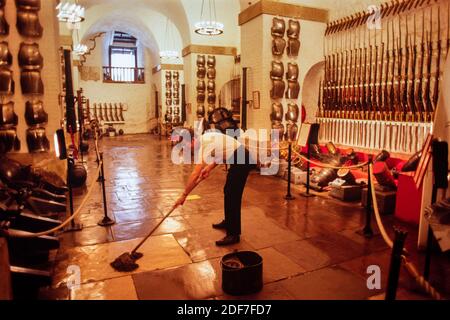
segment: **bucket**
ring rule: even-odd
[[[221,261],[222,275],[222,288],[225,293],[235,296],[254,294],[262,290],[263,286],[263,260],[261,256],[254,252],[248,251],[242,251],[229,254],[223,257]]]

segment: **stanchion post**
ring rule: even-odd
[[[69,206],[70,216],[72,217],[74,214],[73,193],[73,191],[71,179],[71,173],[73,170],[74,165],[74,161],[73,157],[67,157],[67,180],[69,199]],[[82,224],[77,224],[73,219],[71,222],[71,227],[65,230],[67,232],[72,232],[81,231],[83,228]]]
[[[103,219],[97,224],[104,227],[114,225],[115,221],[108,217],[108,211],[106,193],[105,183],[104,162],[103,157],[103,153],[100,153],[100,166],[101,166],[99,179],[101,184],[102,189],[103,201],[104,216]]]
[[[315,195],[311,194],[310,191],[310,185],[311,169],[311,165],[309,161],[311,158],[311,144],[308,143],[307,146],[307,168],[306,187],[306,192],[302,193],[301,192],[301,196],[309,198],[310,197],[315,197]]]
[[[373,232],[371,224],[372,216],[372,204],[373,198],[371,184],[372,183],[371,170],[373,159],[371,155],[369,156],[368,167],[368,189],[367,196],[366,213],[366,217],[365,226],[363,230],[363,234],[366,238],[370,238],[373,237]]]
[[[392,301],[396,300],[396,297],[399,279],[402,262],[402,257],[404,250],[404,246],[406,238],[409,233],[396,229],[395,230],[395,236],[394,245],[392,251],[390,266],[388,281],[385,299],[387,301]]]
[[[292,196],[291,189],[292,168],[292,142],[289,142],[288,155],[288,181],[287,194],[285,197],[286,200],[290,201],[295,199],[296,198]]]

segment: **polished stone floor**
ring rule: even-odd
[[[211,223],[222,220],[223,197],[222,192],[226,173],[223,167],[217,168],[213,175],[193,192],[195,196],[166,220],[140,251],[144,254],[139,269],[131,273],[118,273],[108,264],[122,253],[129,251],[161,220],[183,188],[192,167],[174,165],[171,161],[171,143],[154,136],[137,135],[114,138],[105,138],[100,142],[105,158],[106,188],[109,214],[117,223],[109,228],[96,225],[103,217],[101,189],[96,182],[94,155],[87,158],[90,174],[88,185],[96,184],[92,197],[83,209],[79,222],[84,225],[83,231],[61,235],[62,245],[57,258],[53,287],[42,292],[42,299],[237,299],[222,292],[220,258],[235,250],[250,250],[258,252],[264,258],[264,289],[258,294],[238,298],[245,299],[366,299],[381,295],[385,290],[389,270],[390,252],[379,235],[369,240],[358,234],[364,224],[364,212],[359,204],[346,204],[322,195],[312,198],[299,197],[300,189],[294,189],[296,200],[285,201],[286,182],[275,177],[262,177],[256,172],[251,174],[244,196],[243,207],[243,231],[241,243],[228,248],[218,248],[213,243],[223,236],[223,232],[211,229]],[[450,292],[449,257],[435,256],[432,267],[432,282],[444,295]],[[399,223],[392,217],[384,217],[389,233],[395,223],[410,231],[407,246],[413,260],[421,267],[424,256],[415,249],[417,233],[414,227]],[[398,295],[398,299],[428,299],[403,270]],[[367,268],[373,264],[381,268],[382,290],[368,290],[367,285]],[[79,205],[85,191],[78,190],[75,205]],[[80,269],[79,277],[70,272],[74,266]],[[81,285],[72,286],[78,279]]]

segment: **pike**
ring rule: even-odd
[[[411,77],[410,86],[408,91],[410,108],[413,115],[417,113],[416,102],[415,104],[416,99],[415,84],[416,80],[416,76],[417,54],[417,44],[416,15],[414,15],[414,41],[409,40],[411,41],[410,47],[411,46],[412,48],[411,53],[412,57],[411,62]]]
[[[369,49],[370,53],[369,58],[369,66],[367,84],[367,95],[366,100],[367,108],[366,110],[367,120],[369,120],[369,116],[368,116],[372,110],[373,103],[372,102],[372,94],[371,85],[373,84],[372,81],[373,61],[373,48],[372,44],[369,44]],[[369,32],[369,43],[370,41],[370,30]]]
[[[446,57],[448,57],[450,45],[450,1],[448,1],[447,7],[448,5],[447,12],[447,38],[446,53]]]
[[[384,102],[383,104],[385,112],[388,112],[389,116],[389,120],[392,120],[392,111],[393,113],[392,107],[390,103],[391,102],[389,94],[389,82],[390,66],[391,54],[389,48],[390,40],[389,23],[387,23],[387,30],[386,35],[387,33],[386,50],[386,66],[385,73],[384,90],[383,95],[384,93]]]
[[[425,101],[424,103],[426,111],[426,120],[427,122],[431,120],[431,116],[434,112],[434,108],[433,104],[431,100],[431,84],[432,74],[431,76],[432,71],[433,43],[432,39],[433,31],[433,11],[431,7],[430,14],[430,30],[427,34],[428,41],[427,42],[427,52],[426,75],[426,80],[424,97]]]
[[[424,107],[423,102],[423,85],[424,71],[425,39],[425,17],[423,12],[422,14],[422,40],[420,44],[420,58],[418,67],[419,67],[416,84],[416,94],[415,98],[416,102],[416,106],[418,113],[418,120],[421,121],[423,120]]]
[[[409,30],[408,21],[408,17],[406,17],[406,28],[405,45],[404,44],[405,51],[405,61],[403,75],[403,84],[402,97],[402,101],[403,109],[408,111],[410,112],[411,110],[408,103],[408,85],[409,75],[410,53],[410,47],[408,42]]]
[[[377,97],[378,101],[377,102],[379,109],[379,111],[384,113],[386,105],[385,107],[383,96],[383,84],[384,76],[383,71],[384,73],[385,55],[385,44],[383,40],[383,34],[381,34],[381,57],[380,74],[378,84],[378,88]]]
[[[392,61],[391,73],[390,82],[389,99],[390,109],[390,116],[392,120],[392,115],[393,113],[395,118],[396,118],[398,114],[397,106],[395,103],[395,72],[396,58],[397,56],[395,50],[395,32],[393,22],[392,25],[392,49],[391,53]]]
[[[438,102],[440,90],[440,75],[441,71],[440,69],[442,54],[442,49],[441,30],[440,11],[440,7],[438,7],[438,31],[437,52],[437,56],[435,74],[435,79],[433,96],[432,100],[433,104],[433,110],[436,110]],[[450,22],[447,22],[448,26],[450,26]]]

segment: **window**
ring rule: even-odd
[[[115,32],[112,45],[109,48],[109,66],[104,67],[104,82],[125,83],[145,83],[144,74],[144,68],[138,68],[137,43],[137,39],[127,34],[120,32]]]

